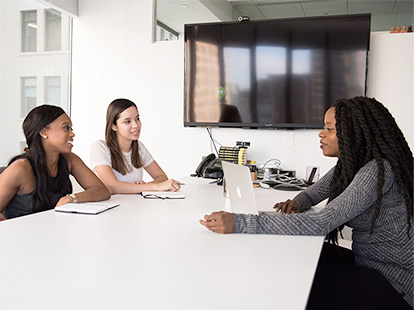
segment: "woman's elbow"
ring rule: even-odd
[[[105,200],[109,200],[111,197],[111,192],[110,194],[109,190],[106,190],[106,196]]]
[[[101,190],[102,190],[102,195],[103,199],[101,200],[106,200],[110,199],[111,195],[111,193],[109,189],[105,186],[103,186]]]
[[[109,197],[114,194],[117,194],[118,193],[116,189],[116,186],[115,186],[111,184],[109,184],[101,180],[102,184],[102,185],[105,189],[106,191],[109,195]]]
[[[95,190],[96,192],[96,189],[99,196],[100,200],[106,200],[110,199],[111,195],[110,189],[103,183],[101,181],[101,183]]]

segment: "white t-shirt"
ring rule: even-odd
[[[90,150],[90,166],[94,172],[97,166],[105,165],[110,167],[115,175],[118,181],[131,183],[143,180],[143,169],[150,165],[154,160],[152,156],[146,148],[142,142],[138,141],[139,150],[139,154],[141,158],[143,163],[143,167],[139,168],[135,168],[132,164],[131,160],[131,156],[132,150],[127,153],[123,153],[130,168],[133,171],[124,175],[120,174],[120,173],[112,168],[112,164],[110,150],[107,145],[105,141],[100,140],[92,143]]]

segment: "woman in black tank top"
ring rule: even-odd
[[[51,209],[58,205],[62,205],[71,202],[99,201],[109,199],[110,195],[108,190],[89,168],[84,164],[80,158],[71,152],[74,134],[71,121],[67,114],[59,107],[48,105],[43,105],[33,109],[27,116],[22,124],[28,148],[26,152],[12,159],[7,168],[0,176],[0,213],[0,220]],[[73,174],[85,191],[72,195],[72,187],[69,177],[73,170],[77,172]]]

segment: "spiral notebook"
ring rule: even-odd
[[[87,214],[98,214],[108,210],[116,207],[119,206],[119,203],[109,202],[89,202],[85,203],[70,203],[56,207],[54,209],[55,211],[60,212],[72,213]]]

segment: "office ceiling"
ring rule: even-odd
[[[371,13],[371,31],[387,31],[393,26],[414,25],[413,10],[414,0],[321,0],[317,1],[311,0],[304,0],[300,1],[292,0],[157,0],[157,19],[176,31],[182,34],[185,23],[193,23],[236,20],[238,16],[248,16],[253,20],[319,16]]]

